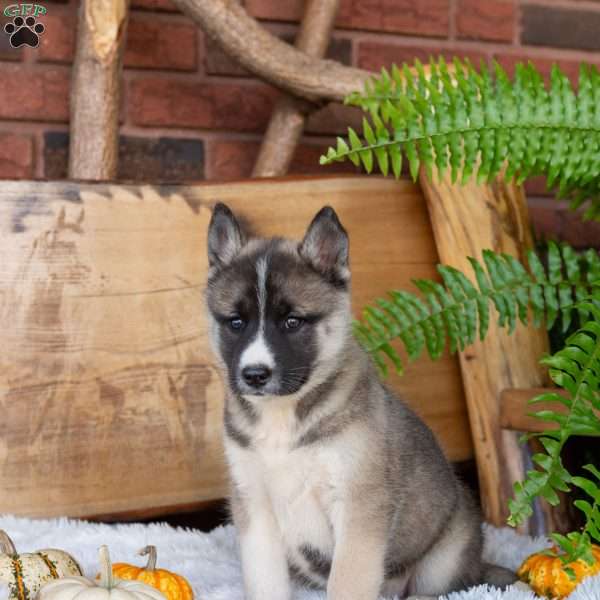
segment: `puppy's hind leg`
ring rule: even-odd
[[[451,592],[465,589],[480,582],[483,569],[481,563],[482,537],[480,523],[469,496],[464,493],[459,498],[459,503],[441,535],[420,560],[415,564],[408,592],[418,597],[422,595],[435,597]]]
[[[406,596],[409,584],[410,576],[411,575],[409,571],[405,571],[404,573],[386,580],[381,592],[381,596],[385,598],[389,598],[409,600],[437,600],[438,596],[420,595],[416,595]]]

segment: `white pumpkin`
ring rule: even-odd
[[[138,581],[126,581],[113,578],[112,567],[107,546],[102,546],[99,551],[100,559],[100,581],[98,582],[80,576],[68,577],[50,582],[40,589],[36,600],[73,600],[76,596],[78,600],[166,600],[165,596],[158,590],[148,585]]]
[[[55,549],[40,550],[33,553],[18,554],[12,541],[5,532],[0,530],[0,581],[8,585],[7,594],[0,590],[0,596],[6,597],[10,600],[32,600],[42,585],[52,580],[67,576],[81,575],[82,571],[77,562],[72,556],[63,551]]]

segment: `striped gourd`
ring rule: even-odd
[[[39,589],[46,583],[51,580],[74,575],[81,575],[82,571],[76,560],[66,552],[55,549],[47,549],[29,553],[18,554],[12,541],[6,533],[0,530],[0,584],[4,583],[8,586],[9,600],[34,600]]]

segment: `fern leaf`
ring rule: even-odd
[[[554,534],[552,538],[560,549],[560,553],[555,553],[565,565],[581,558],[592,565],[595,561],[591,547],[592,539],[600,543],[600,473],[592,464],[582,467],[587,470],[593,478],[579,476],[571,478],[571,483],[585,492],[592,502],[585,500],[575,500],[574,505],[585,515],[585,524],[582,531],[569,533],[565,536]]]
[[[591,496],[596,505],[581,504],[580,509],[592,516],[589,527],[581,533],[554,538],[566,557],[571,559],[585,555],[589,544],[589,536],[597,533],[596,513],[600,506],[600,488],[589,479],[572,477],[561,463],[561,452],[566,442],[573,435],[600,436],[600,419],[596,413],[600,407],[600,308],[590,302],[586,308],[593,318],[567,339],[565,347],[553,355],[542,360],[549,368],[550,377],[556,385],[567,392],[566,398],[556,394],[545,394],[532,399],[531,403],[542,402],[560,403],[567,407],[567,415],[553,410],[533,412],[534,417],[558,424],[558,430],[546,432],[538,436],[547,454],[538,454],[532,457],[537,469],[528,471],[525,481],[515,485],[514,498],[509,501],[510,515],[508,524],[515,526],[523,522],[531,513],[531,504],[536,497],[541,496],[553,505],[559,500],[555,490],[568,491],[571,485],[578,486]],[[600,473],[591,465],[588,470],[600,480]]]
[[[600,74],[595,66],[581,65],[578,92],[557,66],[553,67],[549,88],[532,64],[517,65],[512,83],[501,67],[495,62],[492,74],[484,64],[477,70],[467,61],[455,60],[452,75],[443,59],[431,60],[428,75],[417,60],[413,70],[403,65],[368,81],[363,92],[351,94],[345,102],[362,108],[368,116],[363,122],[362,139],[350,128],[348,132],[348,142],[329,149],[321,159],[321,165],[348,159],[370,172],[375,164],[386,175],[391,164],[395,178],[400,175],[403,155],[407,158],[411,175],[415,180],[422,164],[431,179],[434,167],[440,177],[450,168],[452,180],[465,182],[475,175],[480,182],[492,180],[504,170],[506,179],[516,178],[519,183],[531,176],[545,173],[549,185],[557,186],[559,196],[568,198],[572,209],[582,208],[584,218],[600,220],[600,124],[596,109],[600,91]]]
[[[392,344],[397,339],[401,340],[411,360],[417,359],[425,348],[432,359],[438,359],[447,346],[451,352],[463,349],[477,338],[483,339],[489,327],[491,307],[497,312],[499,325],[513,331],[518,319],[527,324],[531,311],[535,325],[545,321],[548,328],[558,319],[563,319],[563,329],[570,325],[575,315],[588,315],[595,305],[583,302],[589,300],[600,303],[600,272],[598,255],[592,252],[579,256],[569,246],[551,244],[549,266],[547,270],[534,252],[528,252],[528,269],[513,257],[488,251],[483,252],[483,263],[469,257],[474,276],[473,282],[457,269],[443,265],[437,266],[443,283],[418,279],[414,283],[425,299],[405,291],[392,291],[388,298],[377,299],[375,306],[364,309],[362,322],[355,323],[356,338],[375,359],[380,368],[389,358],[397,370],[402,370],[402,360]],[[580,333],[579,337],[573,338],[574,346],[585,333]],[[566,354],[557,360],[566,361]]]

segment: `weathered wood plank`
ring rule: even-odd
[[[510,389],[502,391],[500,399],[500,423],[502,428],[522,432],[540,432],[557,429],[557,424],[540,420],[530,415],[530,413],[545,410],[552,410],[561,414],[567,414],[567,408],[559,403],[542,402],[529,405],[529,400],[544,393],[556,393],[566,396],[566,392],[559,388],[531,388],[529,389]]]
[[[215,201],[227,201],[256,234],[300,237],[313,215],[324,203],[333,204],[350,232],[355,310],[391,288],[410,286],[410,278],[433,276],[437,257],[425,204],[419,189],[411,183],[360,177],[333,178],[265,181],[186,187],[117,186],[102,184],[3,182],[0,196],[0,326],[3,333],[0,372],[0,512],[42,516],[65,514],[79,516],[174,510],[224,496],[226,484],[221,443],[222,390],[207,339],[202,296],[206,270],[206,230]],[[420,362],[411,366],[404,377],[392,382],[435,430],[451,459],[461,460],[473,455],[458,363],[446,356],[439,363]]]
[[[508,514],[508,500],[512,495],[513,483],[524,476],[522,453],[515,432],[503,430],[500,425],[500,392],[508,388],[527,388],[543,385],[545,381],[544,371],[538,360],[548,348],[546,332],[518,324],[513,334],[499,328],[493,317],[486,338],[483,342],[477,341],[459,355],[476,455],[484,514],[486,519],[496,525],[504,525]],[[442,261],[467,273],[472,272],[467,257],[481,258],[482,250],[487,249],[507,253],[522,259],[532,242],[526,201],[521,188],[497,181],[490,185],[482,186],[472,183],[462,186],[452,184],[448,177],[434,184],[422,175],[420,180],[428,205],[437,247]]]

